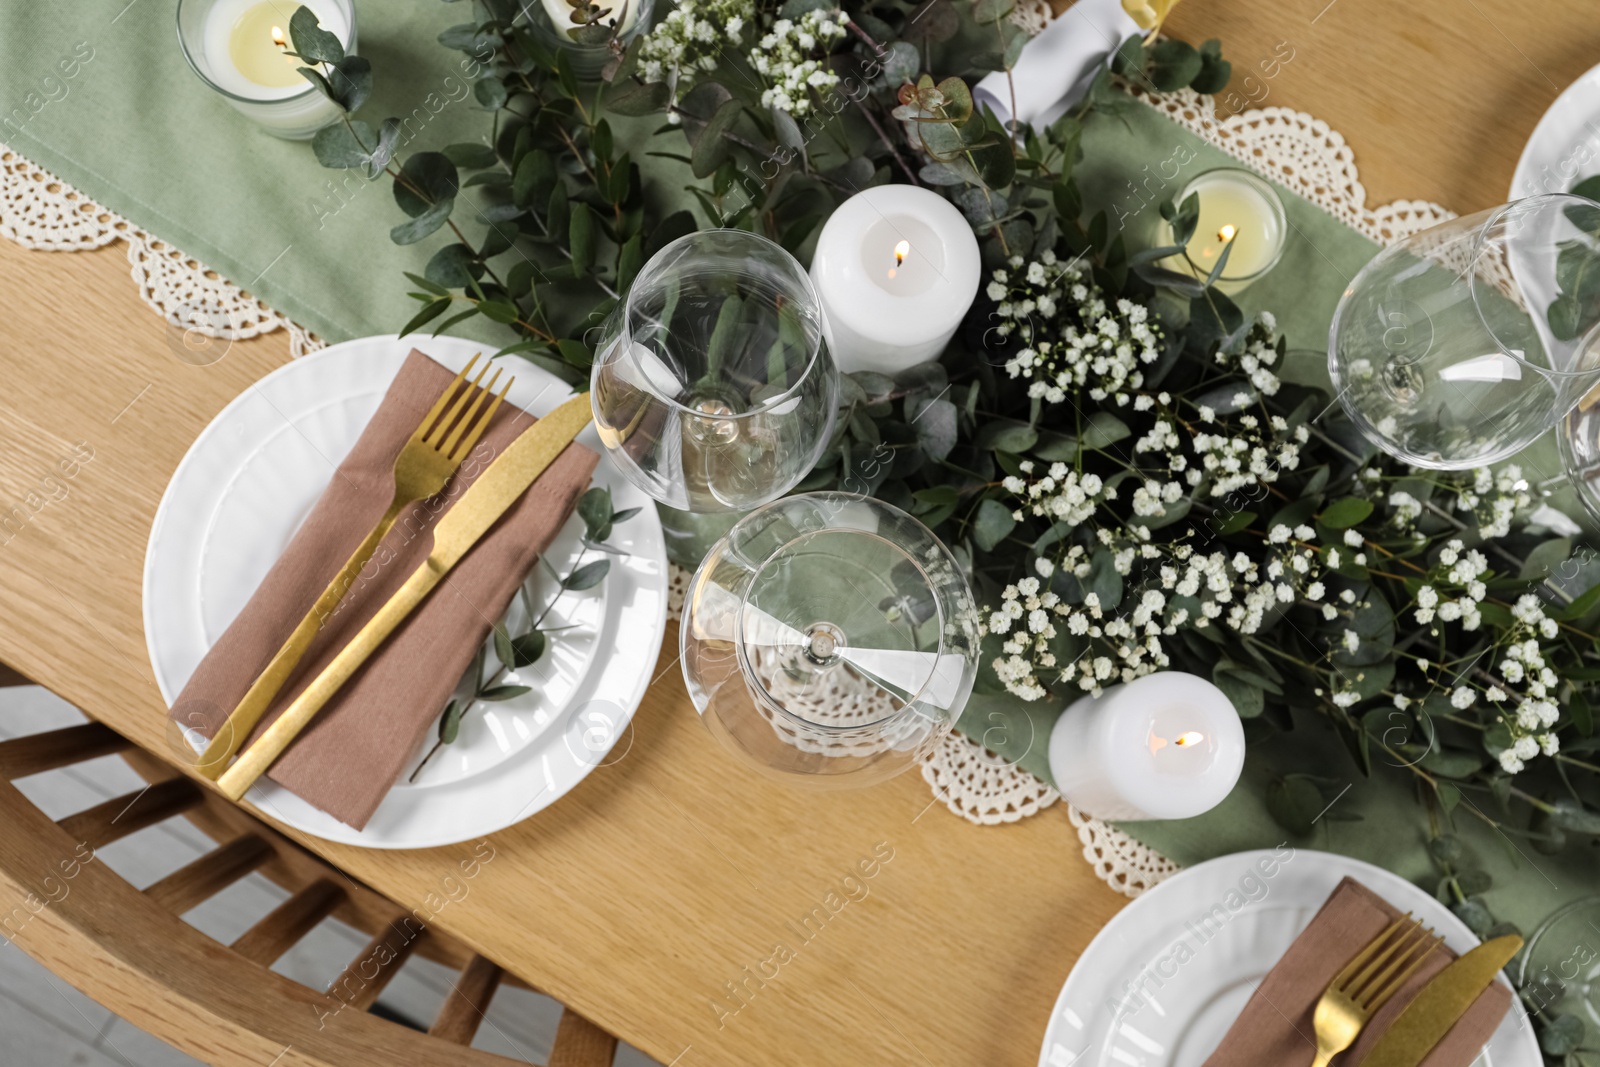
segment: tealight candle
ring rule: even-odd
[[[1230,699],[1209,681],[1184,672],[1167,671],[1148,675],[1076,701],[1060,716],[1050,736],[1049,753],[1051,771],[1061,795],[1081,812],[1106,820],[1179,819],[1198,816],[1221,802],[1237,782],[1243,766],[1245,746],[1242,724]]]
[[[340,108],[300,74],[298,68],[310,64],[288,54],[292,46],[288,21],[298,7],[307,5],[316,15],[322,28],[338,36],[348,52],[355,46],[355,21],[352,0],[180,0],[178,11],[179,40],[186,57],[197,74],[237,109],[274,135],[288,139],[305,139],[340,118]]]
[[[1216,288],[1227,293],[1240,291],[1279,262],[1286,242],[1287,222],[1282,200],[1271,184],[1250,171],[1237,168],[1222,168],[1199,175],[1184,188],[1174,202],[1180,205],[1191,195],[1199,195],[1199,221],[1187,246],[1188,262],[1179,256],[1170,257],[1162,265],[1203,279],[1209,276],[1225,248],[1232,247]],[[1170,225],[1165,243],[1172,243]]]
[[[948,201],[928,189],[906,185],[885,185],[869,189],[847,200],[828,220],[819,236],[811,272],[825,315],[830,346],[841,371],[874,371],[890,374],[939,357],[976,297],[981,269],[978,243],[966,218]]]

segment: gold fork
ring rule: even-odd
[[[443,392],[404,445],[394,464],[395,489],[389,507],[257,678],[198,759],[198,770],[209,779],[217,780],[262,717],[311,644],[323,621],[332,614],[402,512],[413,504],[437,494],[476,445],[515,379],[509,379],[496,397],[493,391],[501,373],[498,367],[486,386],[482,381],[490,366],[487,362],[470,385],[462,386],[480,357],[476,354]],[[487,411],[481,410],[491,396]]]
[[[1408,914],[1392,923],[1337,975],[1317,1003],[1313,1019],[1318,1048],[1312,1067],[1327,1067],[1332,1058],[1351,1046],[1374,1013],[1386,1003],[1443,939]]]

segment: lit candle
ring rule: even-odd
[[[811,270],[826,319],[830,347],[841,371],[874,371],[890,374],[939,357],[974,300],[981,277],[979,247],[968,221],[951,203],[930,190],[906,184],[873,187],[849,199],[829,218],[820,235]]]
[[[1236,168],[1224,168],[1200,174],[1184,188],[1174,203],[1181,205],[1191,194],[1199,197],[1199,221],[1187,246],[1188,262],[1179,256],[1170,257],[1162,265],[1205,279],[1215,266],[1226,247],[1232,250],[1216,288],[1224,292],[1238,292],[1276,264],[1282,255],[1288,226],[1282,200],[1270,183],[1248,171]],[[1165,243],[1172,244],[1171,228],[1167,226]]]
[[[1050,769],[1060,792],[1077,810],[1107,820],[1176,819],[1198,816],[1221,802],[1237,782],[1244,762],[1244,734],[1238,714],[1228,696],[1204,678],[1166,670],[1106,689],[1099,698],[1087,696],[1072,704],[1055,723],[1049,742]]]
[[[292,47],[288,20],[300,6],[310,7],[324,29],[338,36],[348,52],[355,44],[354,9],[349,0],[179,0],[178,19],[180,43],[193,69],[237,109],[275,135],[290,139],[304,139],[340,118],[340,108],[300,74],[299,67],[312,65],[288,54]]]

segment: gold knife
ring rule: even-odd
[[[593,417],[587,392],[574,396],[515,439],[436,524],[430,555],[315,679],[217,781],[222,792],[237,802],[367,659],[558,456]]]
[[[1417,1067],[1433,1048],[1465,1014],[1505,965],[1523,947],[1523,939],[1514,934],[1482,943],[1450,964],[1426,984],[1382,1035],[1370,1054],[1362,1060],[1362,1067]]]

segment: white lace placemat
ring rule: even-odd
[[[283,328],[288,330],[294,357],[324,346],[319,339],[202,264],[89,199],[80,192],[0,143],[0,235],[27,248],[42,251],[77,251],[99,248],[118,240],[126,242],[131,273],[143,301],[165,319],[173,330],[227,340],[247,339]]]
[[[143,300],[175,329],[214,338],[243,339],[285,328],[295,357],[324,346],[322,341],[195,260],[107,210],[0,143],[0,235],[33,250],[70,251],[99,248],[119,239],[127,243],[131,273]],[[1218,116],[1215,99],[1186,90],[1154,97],[1129,89],[1181,125],[1263,175],[1281,183],[1376,242],[1389,243],[1454,217],[1454,213],[1434,203],[1407,200],[1369,208],[1350,148],[1339,133],[1306,113],[1275,107]],[[959,734],[953,734],[922,764],[923,777],[949,810],[977,825],[1011,823],[1054,806],[1060,797],[1049,785]],[[1120,831],[1063,805],[1077,830],[1085,858],[1107,884],[1133,898],[1178,869],[1172,863]],[[1016,19],[1036,33],[1049,19],[1046,0],[1023,0]],[[670,590],[670,615],[677,618],[689,575],[673,566]]]

